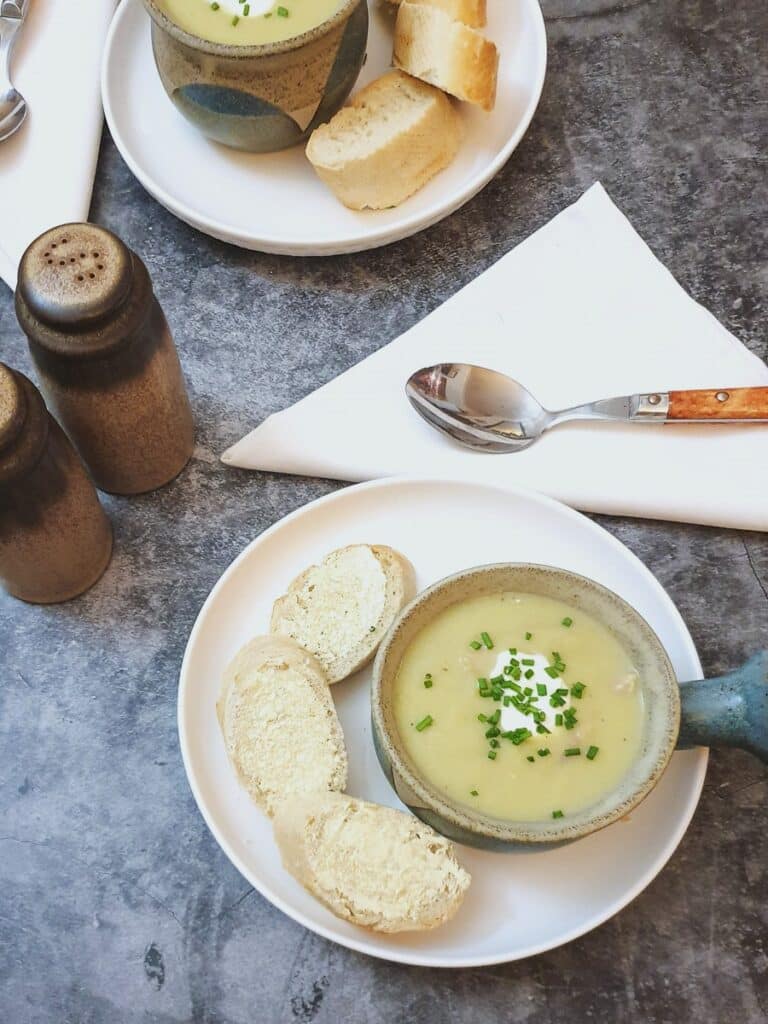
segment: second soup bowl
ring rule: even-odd
[[[258,153],[277,151],[300,143],[319,125],[330,119],[345,101],[357,79],[365,57],[368,29],[368,8],[366,0],[341,0],[339,8],[324,22],[297,36],[276,42],[253,45],[212,42],[184,30],[167,15],[160,0],[142,0],[152,22],[151,33],[154,58],[165,91],[182,115],[208,137],[231,147]]]

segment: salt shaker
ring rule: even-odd
[[[110,560],[113,532],[82,462],[64,433],[48,412],[39,391],[25,376],[0,363],[0,582],[10,594],[32,603],[51,603],[67,600],[83,592],[98,580]]]
[[[192,414],[175,345],[143,261],[112,233],[93,224],[67,224],[47,231],[28,246],[20,264],[16,300],[17,317],[26,335],[47,403],[71,438],[101,490],[118,494],[133,494],[153,490],[177,476],[191,456],[194,437]]]

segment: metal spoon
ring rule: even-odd
[[[432,426],[468,447],[491,452],[517,452],[533,444],[545,431],[570,420],[601,420],[648,423],[681,422],[768,422],[768,387],[647,393],[606,399],[558,411],[547,411],[519,382],[499,372],[465,363],[445,363],[421,369],[411,376],[406,385],[406,394],[413,407]]]
[[[20,128],[26,117],[27,107],[25,99],[13,86],[10,76],[10,58],[16,38],[25,16],[29,0],[0,0],[0,142],[10,137]]]

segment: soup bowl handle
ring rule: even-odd
[[[755,655],[741,667],[723,676],[680,684],[681,708],[681,722],[678,747],[705,746],[728,746],[746,749],[768,764],[768,650]]]

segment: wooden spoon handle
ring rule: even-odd
[[[768,386],[724,389],[671,391],[669,395],[668,420],[706,421],[711,420],[749,421],[768,420]]]

